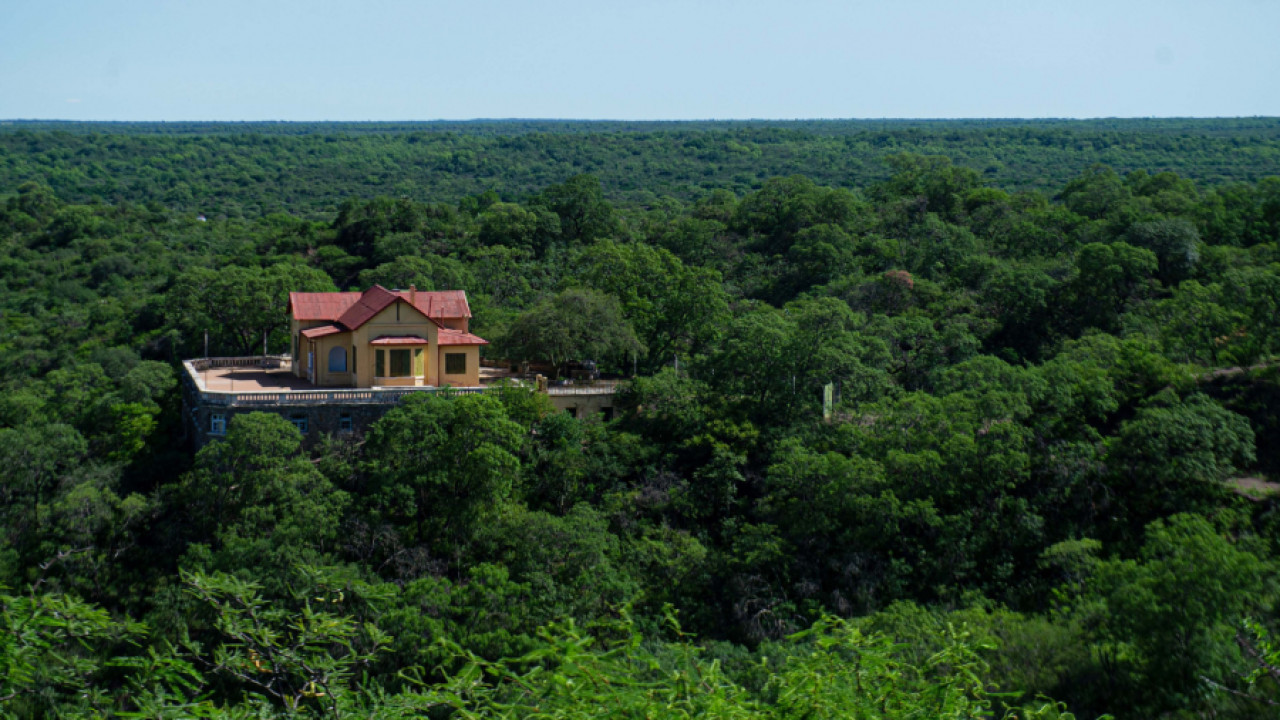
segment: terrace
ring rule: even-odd
[[[344,388],[320,387],[293,375],[290,356],[250,356],[226,358],[202,358],[184,361],[185,379],[190,389],[204,405],[233,407],[285,405],[344,404],[394,404],[408,394],[423,393],[471,394],[502,390],[502,386],[486,385],[475,387],[442,387]]]
[[[512,384],[532,390],[538,387],[537,379],[496,368],[481,367],[479,387],[394,387],[352,388],[319,387],[293,374],[291,357],[285,355],[212,358],[201,358],[184,361],[185,379],[190,389],[203,405],[231,407],[332,404],[394,404],[407,395],[418,393],[472,394],[499,391]],[[544,390],[550,396],[612,396],[619,381],[604,380],[585,385],[551,385]]]

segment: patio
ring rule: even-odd
[[[206,391],[221,392],[268,392],[291,391],[311,391],[319,389],[304,379],[295,377],[289,368],[233,367],[210,367],[196,372]]]

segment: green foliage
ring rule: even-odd
[[[558,373],[571,360],[613,361],[619,365],[645,350],[629,322],[625,319],[617,299],[594,290],[567,290],[554,297],[548,297],[514,320],[503,343],[516,358],[550,362]]]
[[[839,620],[827,619],[771,648],[771,655],[758,660],[772,678],[757,691],[743,687],[721,665],[685,642],[669,643],[656,648],[642,643],[629,621],[606,627],[616,639],[598,641],[571,622],[544,629],[539,647],[524,655],[490,663],[475,657],[442,686],[452,692],[445,696],[459,717],[593,717],[604,711],[613,717],[812,718],[915,718],[988,716],[993,704],[983,682],[987,669],[962,631],[950,630],[941,650],[923,663],[905,662],[895,657],[891,638],[864,633]],[[1012,716],[1065,720],[1074,717],[1049,701]],[[424,698],[439,697],[437,689],[423,683]]]
[[[176,505],[185,514],[192,541],[213,544],[212,568],[227,571],[253,566],[276,583],[280,578],[269,575],[299,562],[318,562],[334,549],[339,539],[339,522],[349,501],[348,494],[336,489],[301,452],[301,437],[293,425],[282,417],[271,413],[248,413],[233,417],[224,440],[208,445],[197,454],[195,467],[174,491]]]
[[[1100,563],[1088,587],[1095,602],[1080,604],[1081,612],[1097,614],[1092,621],[1100,624],[1095,643],[1108,672],[1116,676],[1133,673],[1136,681],[1125,685],[1132,708],[1153,713],[1181,708],[1201,708],[1232,702],[1232,696],[1221,694],[1219,689],[1240,686],[1235,670],[1245,664],[1235,637],[1243,619],[1263,609],[1258,604],[1267,602],[1262,592],[1275,576],[1274,567],[1229,541],[1205,519],[1192,515],[1179,515],[1150,524],[1139,558]]]
[[[664,250],[637,243],[621,244],[601,241],[583,251],[579,280],[584,286],[618,297],[623,315],[647,350],[646,369],[656,369],[677,355],[688,357],[705,349],[728,317],[728,299],[714,270],[685,266],[680,259]]]
[[[1134,417],[1122,425],[1118,434],[1110,441],[1106,460],[1113,474],[1112,487],[1129,509],[1132,518],[1143,522],[1148,518],[1180,511],[1207,512],[1223,501],[1224,482],[1235,469],[1252,463],[1255,457],[1253,432],[1245,418],[1230,412],[1201,394],[1182,400],[1164,398],[1138,410]]]
[[[323,272],[302,266],[282,263],[266,269],[237,267],[193,268],[177,278],[169,295],[168,317],[175,328],[182,332],[187,348],[202,348],[202,333],[209,332],[210,353],[228,352],[238,355],[252,355],[264,340],[278,348],[287,344],[287,305],[289,292],[334,290],[332,282]]]
[[[454,259],[435,256],[422,257],[410,255],[400,256],[360,273],[357,288],[367,288],[377,284],[387,288],[406,289],[414,287],[420,290],[466,290],[475,285],[474,279],[462,263]]]
[[[1251,718],[1275,715],[1275,473],[1279,471],[1280,203],[1275,119],[718,123],[215,124],[103,125],[13,123],[0,134],[0,429],[0,574],[2,611],[0,713],[15,717],[514,717],[518,716],[931,717],[1200,716]],[[588,359],[619,384],[613,419],[571,417],[527,390],[410,396],[362,433],[303,437],[279,414],[237,414],[226,435],[190,457],[178,362],[208,350],[217,355],[284,351],[287,293],[372,285],[467,290],[487,359],[559,374]]]
[[[375,590],[359,583],[354,587],[328,587],[320,577],[301,590],[307,594],[292,607],[263,598],[256,583],[239,580],[227,574],[183,574],[189,593],[216,612],[212,626],[218,639],[206,648],[196,641],[187,646],[207,675],[226,679],[246,692],[283,709],[287,715],[295,715],[308,708],[316,712],[336,715],[348,696],[358,692],[359,674],[392,639],[371,622],[359,623],[351,616],[335,609],[379,599]]]
[[[492,396],[474,395],[446,398],[433,395],[413,395],[375,424],[368,434],[365,465],[362,469],[374,508],[385,519],[410,526],[418,539],[433,542],[443,549],[457,549],[511,496],[520,465],[515,453],[521,445],[522,427],[509,419],[502,403]]]
[[[605,199],[600,182],[596,177],[580,173],[559,184],[548,187],[534,199],[534,204],[548,210],[558,217],[559,238],[570,244],[587,244],[599,239],[610,238],[615,234],[616,224],[613,209]],[[538,225],[545,224],[539,218]]]
[[[137,623],[118,621],[104,610],[63,595],[36,593],[34,587],[30,595],[10,595],[7,588],[0,586],[0,712],[6,717],[57,716],[79,712],[97,714],[109,711],[111,701],[103,682],[106,670],[97,652],[102,648],[136,639],[143,630]]]

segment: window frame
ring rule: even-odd
[[[467,353],[464,352],[456,353],[445,352],[444,357],[444,371],[446,375],[465,375],[467,372]],[[455,361],[461,363],[461,368],[457,370],[452,369]]]

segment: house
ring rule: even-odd
[[[288,306],[292,352],[288,356],[204,357],[185,360],[182,386],[184,430],[195,449],[224,436],[236,414],[272,411],[294,424],[308,445],[323,437],[363,432],[406,397],[420,394],[453,395],[514,392],[546,392],[553,406],[579,417],[599,413],[611,418],[615,383],[609,382],[584,386],[547,387],[544,379],[494,384],[481,381],[479,349],[488,342],[469,332],[470,311],[464,291],[392,291],[377,285],[363,292],[290,293]]]
[[[315,386],[349,388],[453,386],[472,387],[480,385],[479,348],[488,342],[468,331],[471,314],[464,290],[441,291],[389,290],[377,284],[363,292],[290,293],[289,300],[292,372]]]

